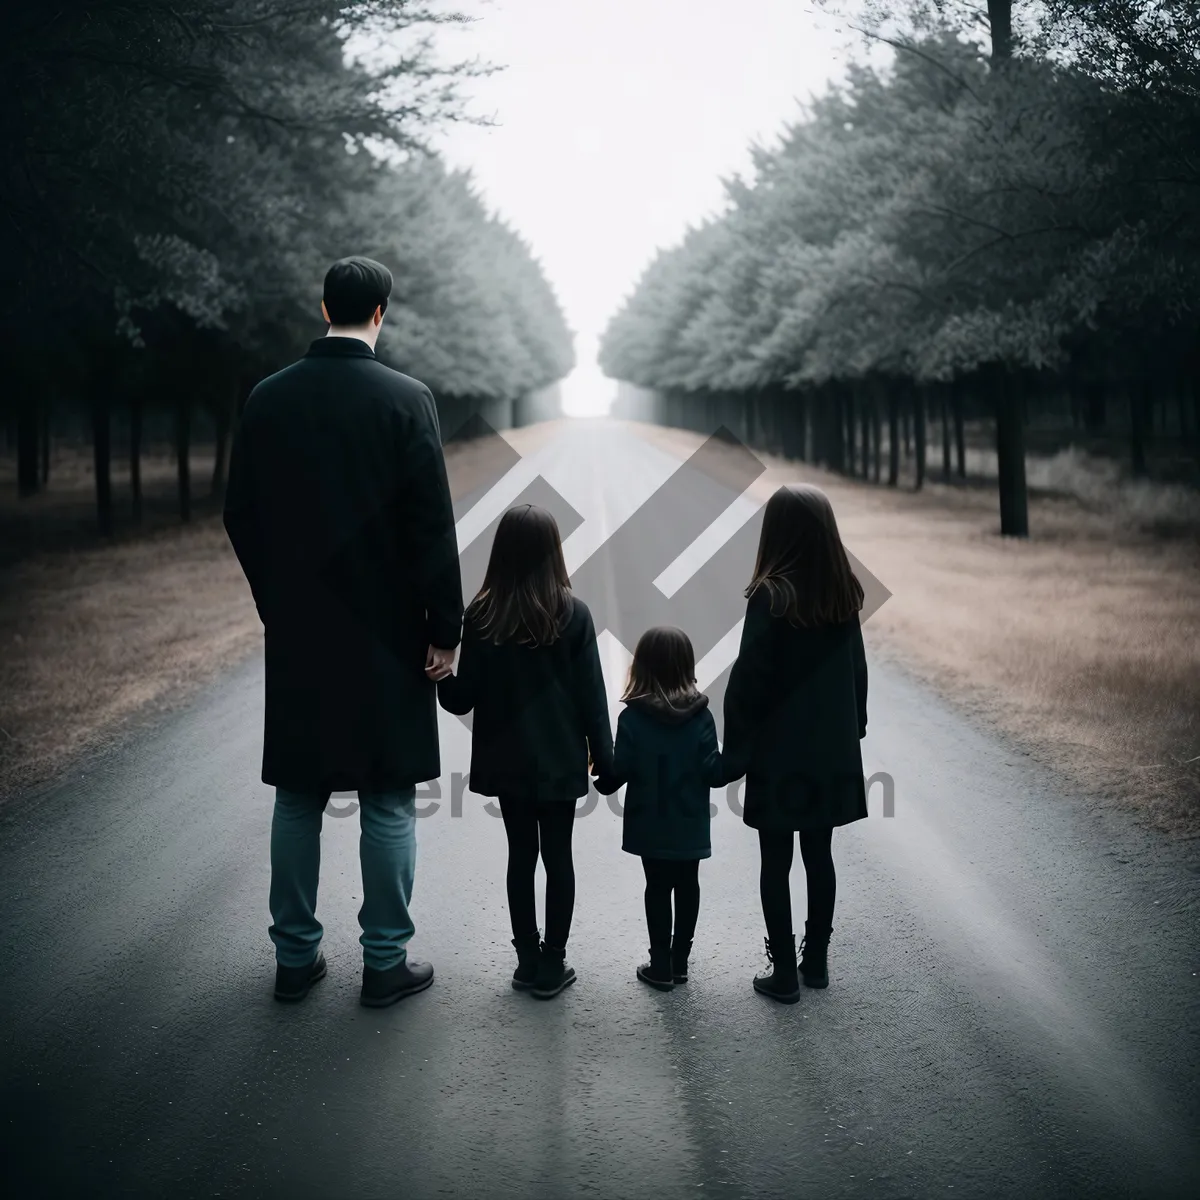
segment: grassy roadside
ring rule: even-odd
[[[870,655],[898,662],[979,721],[1011,737],[1035,758],[1071,778],[1088,795],[1135,809],[1153,825],[1187,837],[1200,834],[1200,555],[1194,535],[1162,538],[1070,498],[1031,497],[1029,541],[1000,538],[994,492],[930,484],[921,492],[882,488],[760,454],[768,470],[751,489],[763,500],[781,483],[802,479],[822,487],[831,498],[847,546],[893,594],[864,629]],[[697,434],[637,425],[639,435],[683,458],[702,442]]]

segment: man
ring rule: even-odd
[[[450,666],[459,641],[463,606],[452,508],[434,400],[425,385],[380,364],[373,353],[393,283],[388,269],[367,258],[348,258],[333,264],[325,278],[322,311],[330,327],[301,360],[259,383],[247,401],[232,451],[224,521],[265,628],[266,696],[262,780],[277,789],[271,836],[270,936],[277,950],[276,998],[299,1001],[326,971],[316,915],[322,813],[333,791],[358,791],[361,823],[363,1005],[388,1005],[433,983],[433,966],[408,960],[406,946],[414,931],[408,908],[415,865],[415,785],[440,775],[434,678]]]

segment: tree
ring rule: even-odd
[[[1025,390],[1033,372],[1078,373],[1080,361],[1127,363],[1136,348],[1152,348],[1134,375],[1162,381],[1145,387],[1125,382],[1128,366],[1101,367],[1134,396],[1131,429],[1135,466],[1141,463],[1150,390],[1169,388],[1194,355],[1193,318],[1200,275],[1194,153],[1200,135],[1195,43],[1181,33],[1158,59],[1133,32],[1118,30],[1134,64],[1119,80],[1092,69],[1113,32],[1085,6],[1060,4],[1093,32],[1072,42],[1032,20],[1033,4],[912,3],[898,7],[870,2],[856,6],[861,30],[896,49],[890,67],[852,65],[844,81],[811,103],[773,149],[755,149],[751,178],[728,182],[726,211],[656,259],[611,323],[602,343],[601,364],[608,373],[648,388],[731,389],[761,410],[764,395],[781,408],[781,387],[806,395],[821,460],[841,467],[857,381],[885,392],[891,448],[889,483],[898,482],[900,424],[925,412],[912,406],[912,386],[950,385],[959,475],[965,473],[964,414],[968,395],[985,398],[996,428],[1002,533],[1026,535],[1024,411],[1038,401]],[[1182,135],[1156,130],[1169,108]],[[917,478],[923,474],[923,431],[918,428]],[[1132,83],[1153,77],[1156,84],[1131,92]]]

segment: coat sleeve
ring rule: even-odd
[[[710,789],[722,787],[726,784],[723,759],[718,746],[715,723],[711,713],[706,711],[699,745],[701,774],[704,783]]]
[[[454,515],[435,406],[429,389],[425,389],[401,437],[402,477],[404,481],[403,511],[407,537],[406,552],[413,556],[413,571],[426,613],[428,643],[440,649],[452,649],[460,644],[463,604]]]
[[[246,413],[236,429],[232,445],[223,514],[224,526],[248,583],[261,620],[265,623],[264,550],[255,502],[252,456],[247,431]]]
[[[738,655],[732,668],[724,699],[725,736],[722,756],[725,780],[731,781],[744,775],[749,764],[755,730],[760,717],[770,707],[775,683],[775,665],[771,650],[771,620],[768,597],[761,591],[749,598]]]
[[[438,701],[443,709],[457,715],[463,715],[471,711],[476,703],[480,645],[477,637],[468,635],[463,637],[455,673],[437,682]]]
[[[611,777],[613,769],[613,740],[607,700],[593,619],[588,611],[575,654],[575,697],[584,725],[594,774],[603,778]]]
[[[636,757],[635,737],[631,727],[631,722],[626,719],[627,708],[618,719],[613,758],[613,767],[611,779],[612,791],[629,782],[632,775]]]
[[[856,617],[853,635],[853,645],[855,684],[858,712],[859,738],[865,737],[867,725],[867,667],[860,621]]]

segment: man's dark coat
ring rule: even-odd
[[[423,672],[428,645],[452,650],[461,638],[462,598],[452,506],[433,397],[424,385],[381,364],[367,344],[355,338],[329,337],[315,341],[304,358],[260,383],[250,394],[233,444],[224,523],[247,578],[265,630],[266,702],[262,781],[302,792],[401,789],[440,775],[435,686]]]
[[[866,735],[867,667],[858,614],[842,624],[802,629],[771,613],[769,596],[763,587],[749,598],[738,657],[732,669],[724,698],[725,734],[722,756],[727,780],[746,775],[743,822],[759,830],[798,831],[844,825],[867,816],[860,739]]]

